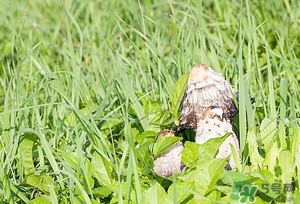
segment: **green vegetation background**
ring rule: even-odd
[[[300,135],[299,131],[300,69],[300,2],[295,0],[246,1],[173,1],[169,0],[153,1],[68,1],[15,1],[3,0],[0,5],[0,203],[173,203],[197,203],[238,202],[236,183],[258,185],[255,203],[267,203],[299,200],[300,166],[299,157]],[[196,146],[190,142],[186,143],[183,160],[188,163],[185,172],[169,179],[163,179],[153,173],[153,141],[161,129],[175,127],[178,119],[176,107],[185,84],[180,80],[173,91],[175,82],[193,66],[199,63],[207,64],[220,73],[240,92],[239,115],[235,122],[243,151],[243,162],[236,171],[224,172],[225,159],[212,159],[218,147]],[[263,184],[271,185],[280,183],[283,190],[278,194],[263,188]],[[163,152],[170,143],[155,145],[156,152]],[[290,183],[294,186],[292,191],[284,192],[283,186]],[[256,98],[256,104],[250,105],[249,96]]]

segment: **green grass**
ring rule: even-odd
[[[133,203],[198,203],[202,201],[209,203],[233,202],[237,195],[236,183],[258,186],[255,203],[272,203],[289,198],[297,204],[299,200],[300,172],[299,152],[300,140],[300,103],[300,34],[299,29],[300,5],[299,1],[186,1],[89,1],[85,2],[75,1],[30,1],[16,2],[3,0],[0,7],[0,51],[0,203]],[[188,165],[184,172],[167,180],[153,174],[153,141],[161,129],[175,127],[177,115],[172,108],[179,99],[172,96],[175,82],[196,63],[204,63],[221,73],[240,92],[239,117],[235,122],[240,138],[243,160],[243,164],[236,171],[224,172],[223,167],[227,162],[223,159],[213,159],[216,145],[199,147],[187,142],[183,156]],[[270,188],[274,184],[293,184],[293,190],[279,195]],[[250,105],[249,96],[256,98],[256,104]],[[269,184],[268,193],[263,186]],[[184,89],[182,84],[176,89]]]

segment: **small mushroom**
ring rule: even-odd
[[[165,152],[157,157],[154,161],[154,171],[158,174],[166,178],[174,174],[180,173],[183,169],[184,165],[181,160],[181,156],[183,148],[183,144],[182,142],[178,142],[172,146],[167,152]],[[158,140],[164,137],[175,137],[175,132],[172,130],[163,130],[158,136],[157,140]]]

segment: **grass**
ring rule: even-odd
[[[6,0],[1,2],[0,31],[1,46],[0,71],[0,202],[5,203],[129,203],[168,203],[231,202],[238,200],[236,183],[241,182],[245,185],[258,186],[255,203],[294,202],[299,201],[299,150],[300,70],[299,21],[300,17],[299,2],[295,1],[197,1],[90,1],[84,2],[74,1],[13,2]],[[243,163],[236,171],[224,172],[223,167],[225,160],[212,159],[216,147],[203,146],[199,149],[192,143],[186,143],[184,160],[191,163],[183,173],[166,180],[153,174],[153,157],[151,152],[155,136],[164,128],[174,127],[178,117],[172,108],[180,98],[172,97],[175,82],[196,63],[204,63],[221,73],[240,92],[239,117],[235,122],[240,138],[243,159]],[[292,183],[293,190],[276,194],[271,188],[274,183],[283,185]],[[200,161],[195,157],[199,151],[210,152]],[[256,98],[256,103],[251,106],[249,96]],[[181,83],[176,89],[185,89]]]

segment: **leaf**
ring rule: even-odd
[[[78,171],[82,171],[82,173],[85,173],[86,171],[87,177],[86,177],[82,174],[80,174],[80,180],[84,182],[84,185],[86,188],[86,184],[85,182],[88,182],[90,186],[94,186],[94,182],[92,178],[91,169],[91,164],[90,160],[85,157],[83,157],[84,167],[81,167],[85,169],[82,169],[80,168],[79,163],[79,159],[77,154],[73,152],[62,152],[61,155],[64,160],[73,170]]]
[[[275,181],[275,176],[268,170],[258,170],[258,171],[250,173],[251,176],[256,178],[260,178],[264,183],[274,183]]]
[[[161,187],[157,181],[155,184],[148,189],[145,193],[142,198],[142,203],[145,204],[155,204],[160,203],[169,204],[173,204],[172,200],[170,198],[165,191],[164,188]]]
[[[123,196],[124,198],[126,195],[126,187],[127,189],[126,185],[128,185],[124,182],[118,182],[120,183],[115,182],[112,184],[104,186],[106,187],[111,191],[117,195],[118,194]]]
[[[101,187],[95,188],[92,190],[94,196],[100,197],[104,198],[103,197],[109,196],[107,195],[111,194],[112,191],[106,186]]]
[[[223,193],[227,195],[228,195],[232,194],[233,190],[233,187],[231,186],[215,186],[214,188],[218,190],[218,191]]]
[[[113,169],[110,163],[102,157],[102,156],[95,152],[93,155],[91,162],[91,166],[92,176],[97,179],[98,182],[105,186],[111,184],[112,184],[112,179],[111,174],[113,170]]]
[[[287,108],[288,102],[287,104],[288,87],[288,79],[286,78],[281,78],[280,83],[280,117],[281,119],[285,119],[286,117],[287,110],[288,106]]]
[[[295,157],[299,154],[300,148],[299,150],[300,144],[300,133],[299,129],[295,127],[296,128],[291,128],[290,133],[290,139],[292,155]],[[298,164],[296,163],[299,169],[300,169],[300,165],[298,161]]]
[[[260,169],[262,164],[263,159],[259,153],[258,150],[258,146],[255,133],[254,132],[253,128],[249,128],[248,133],[248,137],[247,135],[248,140],[248,144],[249,154],[251,164],[256,168],[254,169]]]
[[[262,142],[264,145],[265,149],[269,149],[270,148],[272,144],[278,129],[277,130],[276,124],[275,122],[265,117],[261,123],[260,129],[261,133],[261,138]]]
[[[221,197],[221,192],[214,190],[212,191],[206,195],[207,200],[203,200],[205,201],[202,203],[206,204],[210,204],[214,201],[219,200]]]
[[[150,141],[148,141],[139,148],[136,151],[136,155],[138,159],[140,162],[137,163],[141,165],[141,166],[145,168],[146,167],[151,167],[152,169],[153,165],[153,162],[151,153],[149,149],[150,145],[154,144]]]
[[[277,165],[276,160],[278,156],[279,152],[279,149],[277,143],[275,143],[277,142],[273,143],[271,147],[268,150],[267,148],[267,152],[264,160],[263,161],[263,169],[268,169],[272,171],[275,171],[275,166]]]
[[[195,162],[198,158],[200,163],[204,163],[214,158],[218,152],[220,146],[228,136],[229,136],[233,133],[226,133],[224,136],[216,138],[212,138],[202,144],[198,144],[191,142],[187,141],[185,142],[185,146],[182,153],[182,162],[186,165],[191,167],[193,162]]]
[[[171,99],[171,112],[173,116],[175,121],[173,122],[178,126],[179,124],[179,118],[178,120],[179,115],[178,111],[180,104],[181,101],[184,95],[185,90],[187,85],[189,74],[190,73],[185,73],[187,74],[182,75],[176,82],[174,86],[174,87]]]
[[[207,141],[199,146],[199,155],[200,155],[199,159],[201,162],[205,162],[215,157],[216,154],[218,153],[220,145],[224,142],[224,140],[232,134],[233,133],[229,132],[224,135],[224,136],[216,138],[212,138]]]
[[[173,203],[178,203],[187,202],[191,199],[193,195],[191,192],[195,187],[195,182],[193,181],[184,181],[182,182],[174,182],[168,189],[168,193],[169,197],[173,199]]]
[[[243,174],[239,172],[230,171],[226,171],[225,174],[223,181],[226,184],[232,185],[236,182],[245,182],[243,183],[248,184],[249,182],[247,181],[251,179],[251,177],[249,175]]]
[[[21,160],[22,165],[24,168],[25,177],[27,175],[33,174],[35,171],[35,167],[33,163],[33,147],[37,139],[37,137],[35,134],[27,133],[26,133],[24,137],[19,146],[19,149]]]
[[[172,124],[173,120],[171,116],[169,111],[167,110],[163,111],[161,111],[161,114],[157,114],[153,119],[150,124],[157,125],[160,127],[162,126],[166,128]],[[156,112],[159,111],[161,110],[156,110]]]
[[[47,198],[43,197],[38,197],[34,199],[27,203],[30,204],[51,204],[51,203]]]
[[[280,148],[282,149],[286,149],[287,147],[287,143],[285,130],[285,126],[283,121],[280,121],[279,126],[279,137],[278,137],[280,141]]]
[[[183,139],[180,137],[161,137],[163,138],[159,138],[155,143],[153,147],[153,152],[154,156],[157,156],[167,151],[168,150],[175,144],[181,140]]]
[[[282,173],[281,178],[281,179],[284,184],[288,184],[291,183],[294,170],[294,158],[295,158],[292,154],[290,150],[284,150],[279,153],[278,161],[279,159],[279,165],[281,168]]]
[[[217,185],[217,181],[222,178],[223,178],[225,170],[224,169],[225,167],[228,163],[227,159],[221,158],[214,158],[206,162],[198,164],[196,169],[188,173],[182,177],[182,179],[187,180],[191,180],[195,181],[195,191],[201,195],[205,195],[213,190],[214,186]]]
[[[145,131],[140,134],[137,133],[136,135],[138,135],[133,139],[135,139],[135,143],[136,142],[140,145],[142,145],[147,142],[149,141],[153,142],[153,141],[157,135],[157,132],[153,131]],[[134,131],[132,127],[131,129],[133,133],[135,130]]]
[[[189,166],[198,159],[198,150],[200,145],[193,142],[187,141],[185,142],[185,146],[182,152],[182,161],[185,165]]]
[[[120,124],[122,124],[123,120],[122,120],[115,118],[114,119],[104,120],[106,121],[101,121],[101,123],[99,124],[102,124],[98,126],[100,126],[100,130],[103,131],[108,129],[109,131],[112,127],[116,127]]]
[[[98,201],[94,199],[89,199],[87,200],[84,196],[79,194],[79,195],[74,196],[74,198],[72,199],[70,203],[75,204],[81,204],[86,203],[95,204],[99,204],[99,201]]]
[[[50,186],[52,183],[52,178],[48,175],[44,174],[38,175],[31,174],[26,177],[24,183],[31,186],[35,188],[37,188],[45,193],[49,194],[50,192]]]
[[[239,151],[238,153],[232,144],[229,144],[231,152],[231,153],[236,164],[236,167],[239,172],[240,170],[241,172],[242,168],[241,162],[239,158],[240,158],[238,154],[239,154]]]
[[[163,114],[161,109],[161,105],[156,102],[152,101],[154,100],[148,96],[146,96],[145,95],[144,100],[147,99],[142,105],[143,105],[143,108],[146,115],[146,117],[148,120],[148,121],[153,123],[153,121],[158,120],[162,115]]]
[[[64,160],[73,170],[77,170],[78,168],[78,161],[79,163],[78,155],[73,152],[62,152],[61,155]]]

